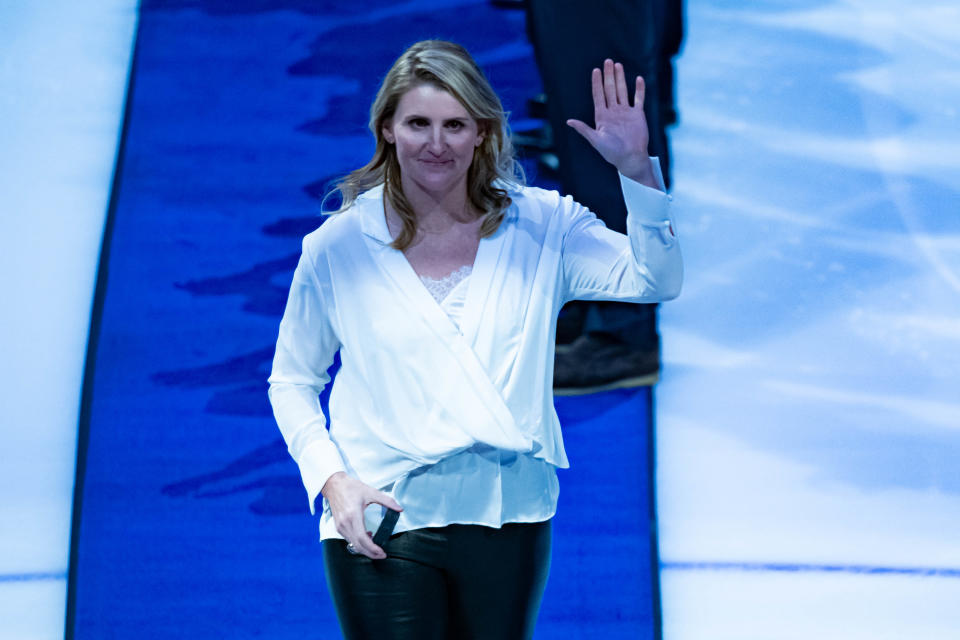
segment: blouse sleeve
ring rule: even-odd
[[[314,513],[314,503],[327,479],[334,473],[345,469],[342,457],[336,445],[330,438],[319,402],[319,394],[330,380],[327,370],[332,363],[340,343],[330,323],[327,307],[308,246],[304,241],[302,254],[294,274],[279,332],[269,385],[268,394],[276,420],[290,453],[299,466],[302,480],[308,495],[310,510]]]
[[[670,211],[671,199],[664,191],[651,188],[620,175],[620,182],[627,210],[627,235],[610,230],[590,211],[567,196],[560,203],[571,220],[563,238],[562,261],[566,292],[565,299],[608,300],[631,302],[657,302],[672,299],[679,294],[683,276],[682,260]],[[656,157],[651,159],[655,175],[662,189],[663,182]]]

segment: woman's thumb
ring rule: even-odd
[[[594,145],[594,130],[583,122],[576,119],[567,119],[566,124],[572,128],[585,138],[592,145]]]
[[[396,511],[402,511],[403,509],[391,496],[383,492],[378,492],[378,498],[377,502],[382,505]]]

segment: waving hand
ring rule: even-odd
[[[654,178],[647,153],[649,133],[643,109],[645,86],[642,78],[637,75],[634,102],[632,107],[629,100],[624,70],[622,64],[606,59],[602,71],[594,68],[591,79],[595,114],[595,129],[579,120],[571,119],[566,123],[577,131],[600,153],[603,158],[615,166],[625,176],[652,187],[658,188]]]

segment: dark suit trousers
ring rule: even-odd
[[[665,130],[660,111],[661,102],[669,101],[669,95],[662,101],[659,78],[666,41],[662,36],[665,11],[652,0],[528,0],[528,30],[548,100],[548,112],[559,162],[562,189],[597,214],[609,228],[626,233],[626,214],[616,169],[610,165],[578,134],[565,124],[567,118],[577,118],[593,126],[594,121],[590,76],[593,67],[601,67],[605,57],[623,63],[632,101],[635,76],[644,76],[646,86],[645,112],[650,132],[649,153],[659,157],[665,180],[669,186],[669,155]],[[658,345],[656,326],[656,305],[640,305],[621,303],[574,303],[563,310],[566,318],[580,324],[580,332],[602,331],[638,348],[656,349]]]

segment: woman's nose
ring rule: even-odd
[[[442,153],[445,147],[445,142],[444,133],[440,127],[432,130],[429,142],[429,150],[432,152],[437,154]]]

